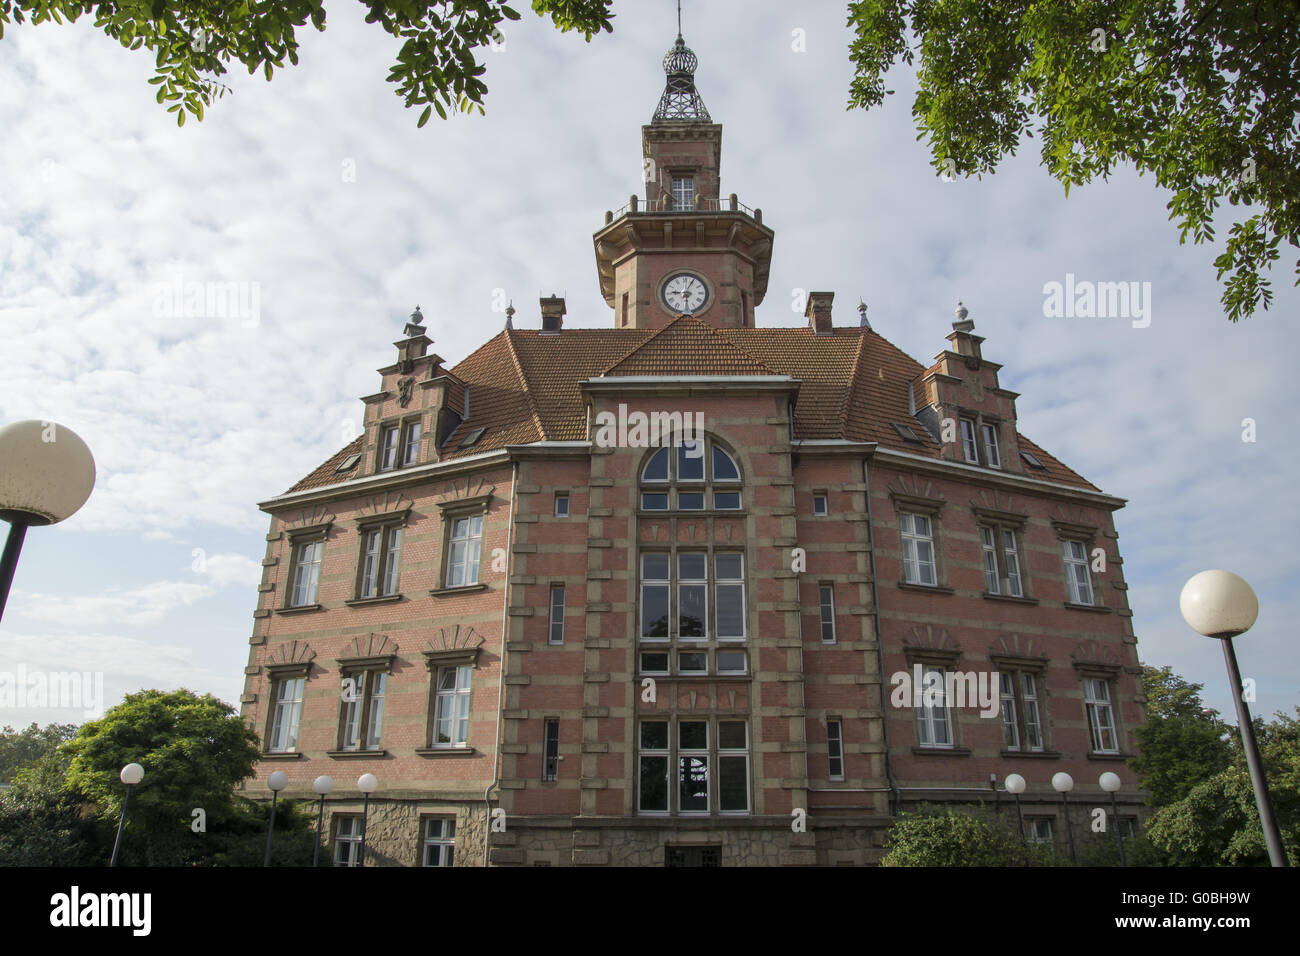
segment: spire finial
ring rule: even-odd
[[[867,306],[864,301],[860,298],[857,310],[860,316],[860,327],[866,329],[870,330],[871,327],[867,317]]]
[[[508,305],[506,310],[505,310],[507,317],[505,325],[505,331],[513,330],[512,318],[515,311],[511,300]]]
[[[953,324],[953,330],[963,332],[971,332],[974,328],[974,322],[968,319],[969,312],[960,300],[954,313],[957,320]]]
[[[651,122],[678,121],[694,121],[710,123],[711,118],[695,88],[693,75],[698,65],[698,58],[685,44],[681,31],[680,0],[678,4],[678,34],[671,50],[663,57],[663,67],[667,76],[666,87]]]

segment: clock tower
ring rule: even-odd
[[[617,328],[660,328],[684,313],[717,327],[754,328],[754,311],[766,293],[774,232],[762,224],[762,212],[740,203],[735,192],[723,197],[720,187],[721,125],[713,123],[693,81],[698,61],[679,33],[673,46],[663,59],[667,85],[649,124],[642,127],[645,197],[631,196],[627,205],[616,212],[606,212],[604,226],[593,235],[601,292],[615,313],[614,323]]]

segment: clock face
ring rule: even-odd
[[[687,273],[680,273],[670,277],[664,285],[662,291],[662,300],[670,312],[691,314],[703,311],[708,301],[708,290],[704,283],[697,276]]]

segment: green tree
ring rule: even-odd
[[[1265,866],[1269,862],[1251,781],[1239,748],[1235,749],[1233,765],[1199,782],[1181,799],[1158,810],[1148,823],[1147,833],[1152,843],[1168,857],[1170,864],[1184,866]],[[1283,845],[1293,866],[1300,863],[1300,721],[1279,712],[1274,722],[1266,724],[1256,719],[1256,733]]]
[[[130,50],[146,49],[155,54],[156,72],[149,82],[157,86],[156,98],[183,126],[187,112],[202,121],[204,109],[230,89],[218,80],[231,62],[239,62],[253,75],[260,69],[268,80],[287,62],[297,65],[299,48],[296,31],[309,23],[318,31],[325,31],[326,15],[322,0],[0,0],[0,38],[7,23],[74,21],[92,13],[95,27]],[[501,21],[521,18],[504,0],[443,0],[420,3],[362,0],[368,11],[366,20],[403,42],[387,77],[408,107],[426,104],[417,123],[423,127],[433,110],[446,119],[448,109],[483,112],[485,66],[476,59],[476,51],[501,41]],[[612,32],[610,0],[533,0],[532,9],[540,16],[548,15],[561,32],[580,31],[587,41],[602,30]]]
[[[194,808],[204,810],[209,833],[219,832],[223,822],[239,819],[240,807],[234,795],[234,786],[251,775],[258,756],[256,736],[230,706],[210,695],[199,696],[185,689],[172,692],[147,690],[127,696],[101,718],[83,726],[78,736],[64,747],[70,758],[66,784],[92,801],[104,818],[116,822],[125,792],[118,776],[122,767],[135,761],[146,770],[142,783],[133,788],[130,812],[133,846],[141,847],[149,864],[210,862],[216,842],[191,829]]]
[[[1147,701],[1147,722],[1136,730],[1138,756],[1129,761],[1130,767],[1138,774],[1140,785],[1149,792],[1148,804],[1159,807],[1179,801],[1207,777],[1226,769],[1231,763],[1234,749],[1229,737],[1231,728],[1206,707],[1200,696],[1203,685],[1186,681],[1167,666],[1158,669],[1143,663],[1143,684]]]
[[[10,784],[18,770],[33,764],[46,755],[52,753],[63,743],[75,736],[77,729],[76,724],[61,724],[53,723],[41,728],[34,722],[21,732],[8,725],[0,730],[0,783]]]
[[[1026,842],[1016,832],[999,822],[989,822],[970,814],[953,810],[925,807],[915,811],[900,815],[890,828],[888,836],[888,852],[881,861],[881,866],[996,866],[1051,865],[1057,862],[1049,847]]]
[[[1184,0],[1081,0],[1072,3],[1011,0],[863,0],[849,4],[850,58],[854,68],[849,107],[878,107],[888,93],[883,76],[896,61],[912,65],[919,55],[918,92],[911,111],[941,173],[970,175],[991,172],[1028,137],[1039,134],[1042,164],[1068,190],[1128,162],[1171,192],[1170,216],[1197,244],[1214,240],[1213,218],[1224,200],[1240,207],[1216,265],[1220,279],[1230,271],[1221,302],[1233,322],[1271,304],[1273,292],[1264,272],[1278,257],[1281,240],[1300,248],[1300,69],[1300,5],[1293,0]]]

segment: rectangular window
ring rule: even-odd
[[[1000,691],[1004,737],[1005,750],[1040,752],[1044,749],[1037,686],[1037,676],[1027,672],[1000,672]]]
[[[974,420],[962,418],[960,422],[962,437],[964,459],[970,463],[979,464],[979,458],[975,424]]]
[[[717,669],[719,674],[745,674],[747,670],[747,653],[742,650],[721,650],[717,650]]]
[[[833,593],[833,585],[819,585],[820,626],[822,643],[836,643],[835,616]]]
[[[473,668],[468,665],[443,667],[439,670],[435,704],[433,747],[467,747],[467,736],[472,674]]]
[[[1037,689],[1037,677],[1029,673],[1021,673],[1021,685],[1024,716],[1025,739],[1030,751],[1042,751],[1044,747],[1041,719]]]
[[[543,781],[558,781],[559,761],[559,719],[545,719],[544,729]]]
[[[447,588],[473,585],[479,582],[480,557],[483,515],[453,519],[449,544],[450,548],[450,559],[448,563],[446,584]]]
[[[357,816],[350,816],[334,815],[335,841],[334,862],[335,866],[358,866],[360,857],[361,833],[361,818]]]
[[[396,595],[397,591],[402,529],[396,525],[383,528],[377,528],[364,533],[363,540],[362,571],[358,597],[365,598]]]
[[[1000,676],[1000,698],[1004,736],[1004,750],[1020,750],[1020,741],[1013,673],[1002,672]]]
[[[680,721],[646,720],[639,724],[638,773],[638,811],[645,813],[677,813],[699,815],[715,812],[727,814],[748,813],[750,809],[748,726],[744,720],[719,719],[711,727],[711,720],[678,720]]]
[[[824,493],[816,493],[813,497],[813,514],[816,516],[828,516],[828,496]]]
[[[708,653],[703,651],[683,651],[678,653],[678,673],[685,675],[699,675],[708,673]]]
[[[664,553],[642,554],[641,563],[641,638],[646,639],[669,639],[670,600],[670,585],[669,581],[670,555]]]
[[[641,497],[641,506],[642,510],[651,511],[664,511],[668,510],[668,494],[664,492],[644,492]]]
[[[668,771],[670,758],[669,737],[669,725],[667,721],[642,721],[639,727],[638,809],[643,812],[665,813],[669,810]]]
[[[669,673],[669,654],[665,652],[643,652],[640,656],[640,673],[645,674],[656,675]]]
[[[1000,468],[1000,458],[997,431],[995,426],[988,424],[981,424],[981,430],[983,435],[985,458],[985,463],[991,468]]]
[[[677,636],[684,639],[697,638],[703,639],[707,637],[706,628],[708,613],[707,555],[703,553],[679,553],[677,557],[678,579],[678,625]]]
[[[903,549],[904,581],[909,583],[933,586],[937,584],[934,555],[934,547],[931,521],[929,517],[914,514],[900,513],[899,518]]]
[[[1023,596],[1016,538],[1014,531],[995,527],[981,526],[980,531],[985,577],[986,592],[990,594],[1003,594],[1019,597]]]
[[[550,591],[549,644],[563,644],[563,639],[565,604],[565,585],[552,585]]]
[[[1094,605],[1087,551],[1083,542],[1076,540],[1062,540],[1061,545],[1066,574],[1069,602],[1082,605]]]
[[[716,632],[718,640],[744,640],[746,635],[746,616],[744,590],[744,559],[741,553],[719,553],[714,555],[715,569],[715,582]]]
[[[1118,753],[1117,740],[1109,684],[1104,679],[1084,679],[1085,702],[1091,735],[1092,748],[1094,753]]]
[[[715,510],[739,510],[741,507],[741,494],[737,491],[713,491],[713,506]]]
[[[678,506],[679,510],[704,510],[705,504],[705,494],[702,492],[689,492],[679,491],[677,495]]]
[[[295,546],[290,607],[297,607],[311,605],[317,603],[319,576],[324,544],[323,540],[303,541]]]
[[[343,704],[342,721],[342,737],[340,749],[350,751],[361,749],[378,750],[382,724],[387,674],[379,671],[357,671],[345,675],[343,679],[342,700]]]
[[[450,817],[426,819],[423,838],[423,867],[449,867],[453,865],[456,820]]]
[[[569,495],[556,493],[554,501],[554,515],[557,517],[569,517]]]
[[[941,669],[933,667],[925,667],[923,673],[922,704],[917,709],[918,735],[919,745],[923,747],[953,748],[953,741],[950,712],[946,698],[945,674]]]
[[[682,177],[672,177],[672,195],[673,211],[693,210],[695,206],[694,182],[692,178]]]
[[[842,722],[838,719],[829,719],[827,723],[828,747],[828,771],[829,779],[833,781],[841,781],[845,779],[844,774]]]
[[[1031,842],[1042,843],[1051,843],[1053,839],[1052,818],[1030,818],[1025,820],[1027,837]]]
[[[384,471],[396,468],[399,443],[399,429],[397,425],[383,427],[380,436],[380,455],[379,470]]]
[[[421,423],[417,421],[409,423],[405,426],[405,432],[403,460],[403,465],[410,465],[417,462],[422,428]]]
[[[299,724],[306,681],[305,677],[284,678],[276,682],[275,701],[268,751],[273,753],[292,752],[296,748]]]

